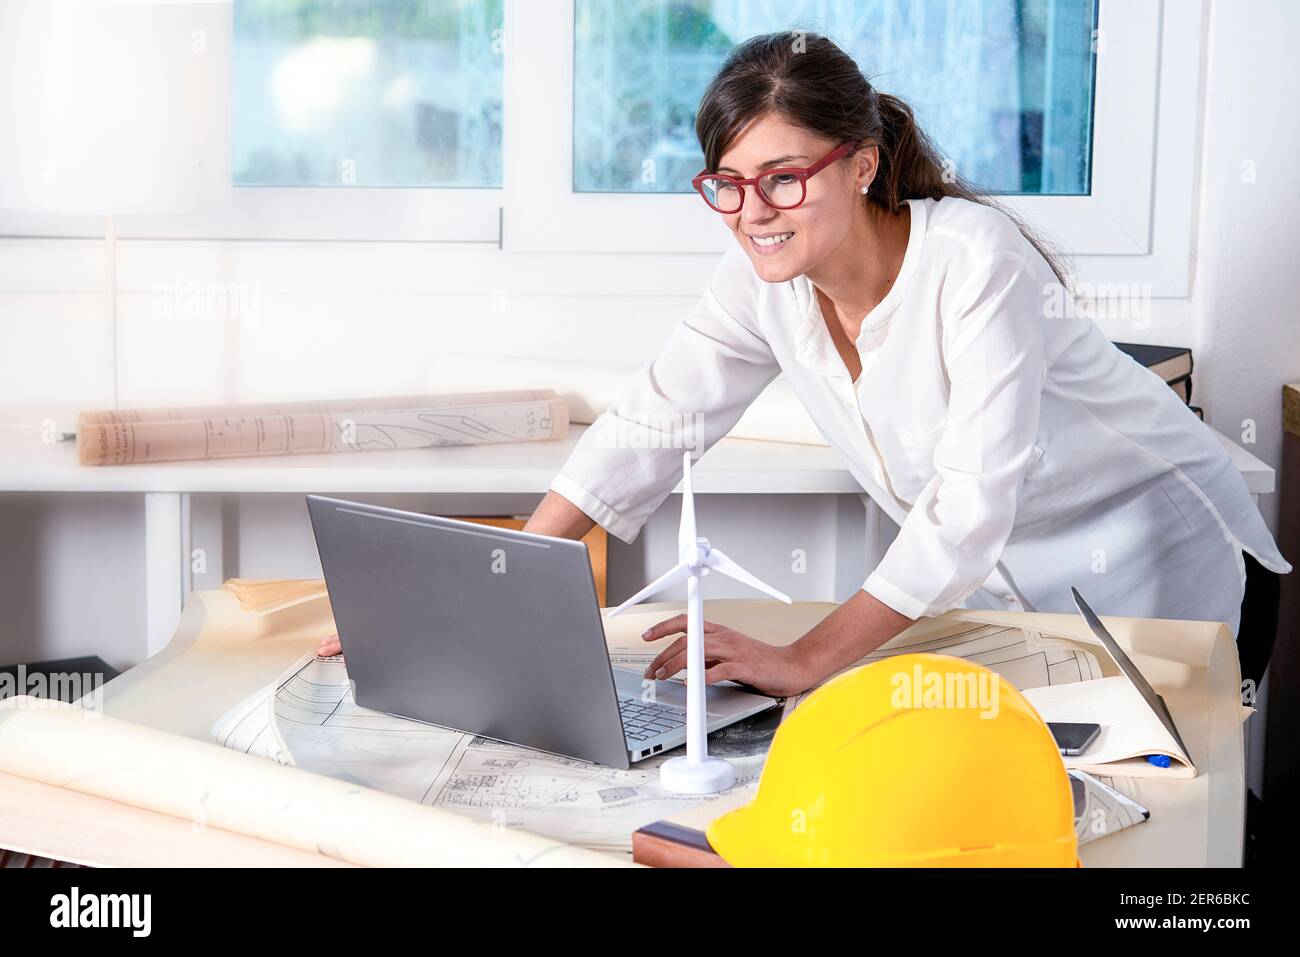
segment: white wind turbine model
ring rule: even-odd
[[[724,759],[709,757],[707,751],[707,721],[703,631],[704,618],[699,579],[714,570],[788,603],[791,598],[755,577],[702,537],[697,537],[691,475],[690,451],[683,454],[683,491],[679,538],[679,563],[608,614],[614,616],[654,593],[683,581],[687,588],[687,756],[669,759],[661,767],[661,783],[666,789],[678,793],[706,794],[725,790],[735,782],[734,768]]]

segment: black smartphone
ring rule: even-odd
[[[1100,725],[1093,723],[1064,723],[1048,722],[1047,725],[1057,742],[1061,754],[1068,756],[1077,756],[1083,754],[1100,733]]]

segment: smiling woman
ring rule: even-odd
[[[794,209],[806,202],[809,177],[860,146],[859,163],[866,164],[859,190],[883,213],[899,214],[906,198],[958,198],[993,206],[946,163],[917,123],[910,107],[902,99],[874,90],[853,59],[826,38],[771,34],[753,39],[735,48],[705,93],[696,118],[696,133],[705,154],[706,170],[694,182],[708,203],[723,214],[741,213],[744,196],[734,169],[722,166],[724,154],[741,152],[740,139],[753,140],[744,134],[762,117],[782,117],[838,146],[806,170],[771,170],[753,182],[761,199],[775,209]],[[1064,280],[1064,271],[1042,242],[1020,222],[1019,229],[1049,263],[1058,280]],[[763,159],[758,165],[763,169],[812,159],[800,154]],[[754,236],[751,245],[769,247],[781,234],[770,231]],[[707,174],[731,174],[717,179]]]
[[[693,185],[735,238],[698,305],[608,411],[585,432],[525,530],[577,538],[597,522],[628,543],[683,476],[681,447],[703,452],[729,432],[752,401],[780,373],[867,493],[900,526],[899,534],[858,592],[791,645],[774,648],[728,628],[704,628],[707,681],[733,679],[781,696],[811,687],[884,643],[912,622],[956,607],[1071,613],[1075,583],[1100,614],[1221,621],[1237,632],[1244,586],[1244,551],[1275,573],[1290,571],[1222,444],[1163,381],[1123,355],[1080,310],[1053,308],[1070,295],[1062,267],[1026,228],[945,167],[904,101],[873,89],[852,59],[825,36],[781,33],[756,37],[735,48],[704,95],[695,125],[707,164]],[[666,678],[682,667],[684,638],[663,650],[647,671]],[[687,415],[699,426],[688,436],[647,427]],[[672,618],[647,631],[647,641],[674,634],[682,625]]]

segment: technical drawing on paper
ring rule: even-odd
[[[364,709],[355,704],[342,657],[318,658],[308,653],[293,664],[279,679],[230,710],[213,726],[212,735],[222,745],[464,814],[589,847],[628,850],[634,830],[708,800],[712,797],[672,794],[659,787],[658,765],[674,752],[656,756],[623,771]],[[1058,644],[1014,627],[974,626],[951,634],[870,655],[864,661],[880,660],[895,654],[924,651],[955,655],[987,665],[1021,688],[1071,682],[1102,676],[1097,660],[1089,652]],[[710,752],[731,761],[738,778],[730,793],[754,790],[778,723],[805,695],[710,735]],[[654,656],[616,650],[610,656],[614,665],[644,668]]]
[[[885,648],[869,654],[853,666],[874,662],[899,655],[925,652],[959,657],[987,667],[1004,677],[1018,690],[1084,681],[1104,677],[1100,665],[1092,653],[1024,629],[1004,626],[971,624],[969,628],[892,648]],[[785,713],[790,714],[815,688],[786,700]]]
[[[631,833],[638,828],[712,798],[668,793],[659,786],[658,766],[670,753],[644,761],[625,771],[534,750],[365,709],[355,704],[343,659],[303,656],[275,683],[235,707],[214,725],[213,736],[222,745],[497,823],[589,847],[630,850]],[[737,783],[732,790],[753,790],[781,715],[778,707],[725,729],[719,751],[737,767]]]

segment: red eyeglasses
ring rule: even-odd
[[[846,141],[809,167],[784,167],[768,170],[759,177],[744,179],[703,171],[692,180],[692,185],[710,207],[720,213],[733,215],[743,208],[745,186],[754,186],[759,196],[768,205],[781,211],[799,207],[806,200],[806,181],[819,172],[853,150],[856,144]]]

